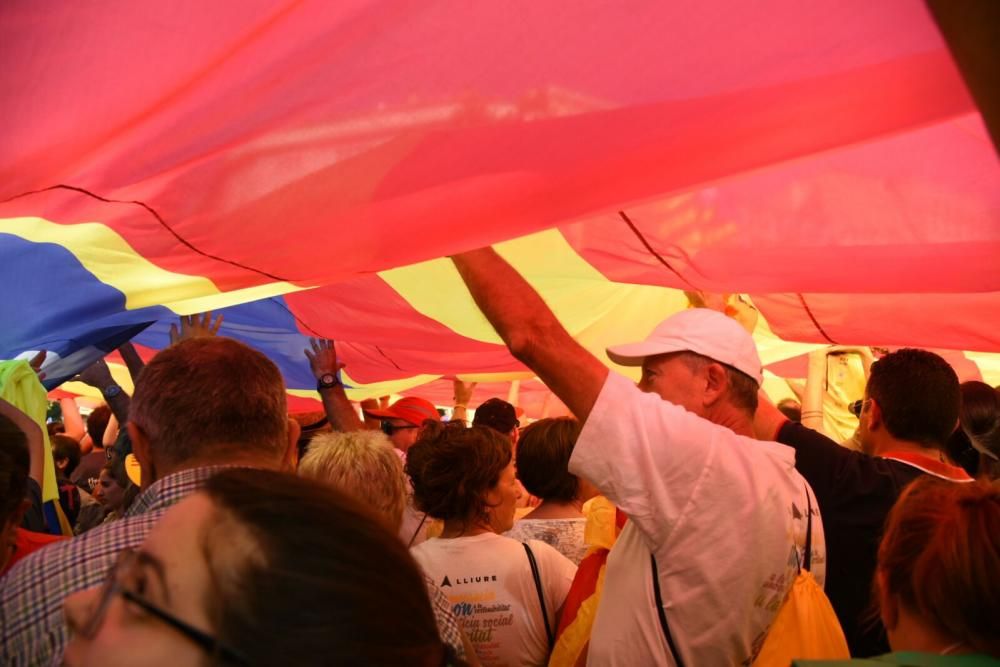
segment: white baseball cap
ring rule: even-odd
[[[692,308],[680,312],[662,321],[644,341],[614,346],[607,348],[608,357],[617,364],[627,366],[641,366],[646,357],[673,352],[688,351],[696,353],[739,370],[752,378],[760,385],[763,379],[762,364],[752,337],[738,322],[717,311],[706,308]]]

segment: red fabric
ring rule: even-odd
[[[68,536],[48,534],[29,531],[22,528],[16,528],[15,549],[4,569],[0,573],[0,577],[4,574],[16,563],[32,553],[52,543],[67,539],[71,539]]]

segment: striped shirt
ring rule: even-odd
[[[0,664],[12,667],[50,665],[61,660],[68,636],[62,605],[68,595],[100,584],[120,550],[139,546],[160,517],[169,507],[201,487],[219,467],[203,467],[183,471],[164,477],[138,496],[122,519],[100,526],[73,539],[46,547],[21,561],[0,580]]]

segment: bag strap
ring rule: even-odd
[[[421,529],[424,525],[428,516],[428,513],[424,512],[420,522],[417,527],[410,539],[407,545],[407,549],[408,548],[412,547],[415,540],[419,534]]]
[[[805,545],[804,564],[804,569],[811,572],[812,533],[811,531],[812,523],[811,498],[808,485],[805,485],[805,489],[807,498],[807,532]]]
[[[522,543],[527,555],[532,573],[536,590],[539,600],[550,652],[555,647],[555,639],[548,617],[542,586],[539,570],[535,557],[529,545],[526,543]]]
[[[654,555],[650,554],[655,600],[659,621],[667,643],[670,652],[677,667],[685,667],[675,644],[667,622],[659,581],[657,562]]]

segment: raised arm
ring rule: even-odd
[[[332,428],[337,431],[347,432],[361,430],[365,427],[346,395],[345,389],[339,378],[338,373],[345,365],[338,360],[334,342],[330,340],[310,338],[311,349],[304,350],[309,361],[311,369],[317,381],[317,389],[321,397],[325,412]]]
[[[79,380],[101,391],[106,402],[120,425],[128,422],[128,414],[130,403],[130,397],[115,381],[105,360],[99,359],[79,374]]]
[[[74,397],[66,397],[59,400],[65,429],[65,434],[79,442],[86,434],[85,425],[80,412],[79,407]]]
[[[44,439],[41,426],[25,413],[9,402],[0,397],[0,414],[7,418],[20,430],[25,434],[27,440],[29,455],[29,476],[41,486],[44,468]]]
[[[465,383],[465,382],[456,378],[453,382],[454,398],[454,407],[452,417],[452,421],[467,421],[467,409],[473,392],[477,384],[476,382]]]
[[[564,328],[538,294],[527,281],[490,247],[452,256],[453,261],[478,306],[508,347],[513,356],[530,368],[565,404],[580,421],[586,420],[598,397],[608,373],[607,367],[575,341]]]
[[[129,371],[134,386],[138,381],[145,364],[138,353],[133,344],[129,341],[118,347],[118,350]]]

